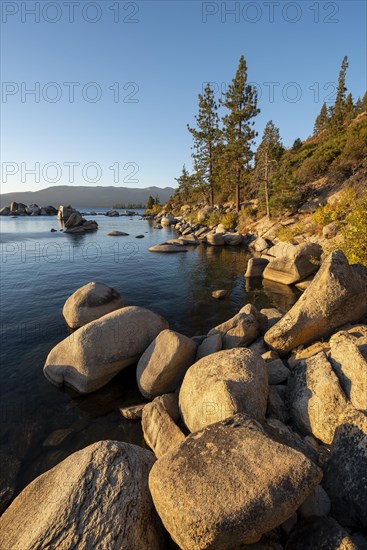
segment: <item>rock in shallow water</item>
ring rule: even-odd
[[[120,295],[116,290],[101,283],[91,282],[81,287],[68,298],[65,303],[63,309],[63,315],[67,324],[71,328],[76,329],[109,313],[123,307],[123,302]]]
[[[258,423],[245,415],[239,414],[188,436],[184,442],[158,460],[150,472],[149,485],[155,506],[165,526],[176,543],[184,550],[196,550],[209,549],[228,550],[259,541],[262,534],[278,526],[291,516],[321,479],[323,472],[301,453],[275,439]]]
[[[190,367],[187,372],[180,389],[179,398],[179,404],[182,417],[189,430],[193,432],[205,426],[222,420],[239,412],[244,412],[257,419],[264,420],[266,411],[268,394],[268,381],[265,363],[259,355],[248,349],[235,349],[218,352],[205,357]]]
[[[187,252],[188,250],[184,246],[180,245],[170,244],[164,243],[162,244],[158,244],[153,246],[149,248],[149,251],[153,252],[170,253],[178,253]]]
[[[306,243],[298,245],[294,245],[287,243],[280,243],[267,250],[265,258],[271,261],[265,268],[263,275],[265,279],[289,285],[300,281],[315,272],[318,268],[317,261],[321,258],[322,249],[320,245],[313,243]]]
[[[115,441],[100,441],[68,457],[62,462],[36,479],[23,490],[0,519],[0,547],[5,549],[32,550],[43,548],[60,548],[67,550],[78,548],[105,548],[111,550],[138,550],[145,548],[160,550],[163,544],[161,524],[154,509],[147,482],[149,472],[155,460],[152,453],[137,446]]]
[[[82,327],[55,346],[48,356],[44,368],[44,374],[49,381],[58,386],[67,385],[81,393],[89,393],[103,386],[124,368],[138,361],[141,355],[160,332],[168,327],[167,321],[159,315],[145,308],[129,306],[110,313]]]

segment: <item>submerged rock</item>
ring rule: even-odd
[[[155,245],[149,248],[149,251],[153,252],[170,253],[178,253],[187,252],[188,250],[184,246],[180,245],[170,244],[165,243],[161,244]]]
[[[222,299],[228,295],[228,290],[222,289],[218,290],[212,291],[212,297],[218,299]]]
[[[110,236],[129,236],[129,234],[128,233],[115,230],[110,231],[107,235]]]
[[[23,490],[0,519],[0,547],[6,549],[33,550],[37,548],[108,548],[112,550],[138,550],[142,548],[160,550],[163,544],[161,524],[156,514],[148,488],[148,474],[155,460],[151,452],[130,444],[114,441],[100,441],[70,456],[53,468],[37,478]]]
[[[361,265],[349,265],[345,255],[340,249],[331,253],[326,259],[311,284],[299,299],[297,303],[284,315],[280,321],[265,334],[265,340],[272,349],[285,354],[302,344],[307,344],[330,334],[337,327],[359,319],[367,313],[367,268]]]
[[[123,307],[123,302],[120,295],[116,290],[101,283],[91,282],[81,287],[68,298],[65,303],[63,309],[63,315],[69,327],[76,329],[109,313]]]
[[[179,445],[159,459],[150,472],[149,485],[155,506],[166,528],[175,542],[184,550],[221,549],[232,549],[259,541],[263,534],[280,525],[293,514],[321,479],[322,471],[305,456],[272,436],[264,426],[244,415],[239,414],[190,435]]]
[[[168,326],[167,321],[157,314],[144,308],[129,306],[110,313],[82,327],[55,346],[48,356],[44,368],[44,374],[49,381],[58,386],[67,385],[81,393],[89,393],[103,386],[119,372],[126,367],[137,362],[145,350],[158,334]]]
[[[179,404],[182,418],[191,433],[205,426],[234,415],[239,412],[244,412],[256,419],[263,420],[266,412],[268,393],[268,383],[266,366],[262,358],[257,354],[248,349],[235,349],[218,352],[203,358],[189,368],[182,383],[179,395]]]

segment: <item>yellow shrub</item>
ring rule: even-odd
[[[230,213],[230,212],[221,217],[220,222],[226,229],[233,229],[236,227],[237,223],[237,217],[234,213]]]

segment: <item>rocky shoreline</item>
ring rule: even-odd
[[[52,385],[70,387],[84,395],[102,387],[128,365],[136,365],[136,379],[143,400],[121,411],[124,417],[141,423],[148,450],[118,441],[100,441],[75,453],[33,481],[13,502],[10,484],[0,520],[0,547],[11,548],[75,547],[121,549],[165,549],[174,542],[183,550],[252,548],[256,550],[365,549],[367,521],[367,267],[349,264],[341,250],[330,253],[320,264],[310,260],[321,250],[304,247],[288,249],[267,262],[263,272],[293,284],[297,278],[311,278],[300,300],[285,314],[276,308],[257,310],[251,303],[244,306],[234,317],[212,329],[208,334],[189,338],[170,329],[164,317],[142,307],[127,306],[117,291],[100,283],[89,283],[70,296],[62,310],[66,323],[76,331],[49,352],[43,372]],[[268,256],[274,245],[265,249]]]

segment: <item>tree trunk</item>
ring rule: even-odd
[[[237,173],[236,190],[236,212],[239,213],[240,209],[240,178],[241,172],[240,174],[240,169],[237,169]]]

